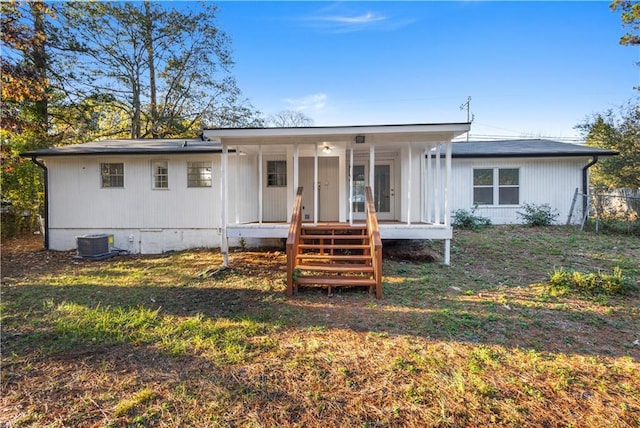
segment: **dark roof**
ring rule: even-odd
[[[222,153],[222,148],[219,142],[196,139],[142,139],[138,140],[105,140],[39,150],[21,153],[23,157],[46,156],[103,155],[177,154]],[[609,156],[618,155],[616,151],[575,144],[546,140],[525,139],[517,140],[454,142],[452,146],[452,158],[538,157],[597,156]]]
[[[556,141],[537,139],[525,139],[521,140],[476,141],[464,142],[454,142],[452,146],[452,158],[493,158],[502,157],[506,158],[515,157],[550,157],[595,156],[613,156],[618,154],[618,152],[611,150],[570,143],[565,143]]]
[[[336,125],[324,126],[280,127],[246,127],[236,128],[232,127],[226,128],[205,128],[204,131],[226,131],[230,130],[233,131],[262,130],[314,130],[329,129],[327,130],[346,128],[363,128],[361,129],[370,128],[397,128],[421,126],[464,125],[470,125],[472,122],[435,122],[433,123],[404,123],[400,124],[358,125]]]
[[[222,153],[222,148],[220,142],[208,141],[204,141],[199,139],[122,139],[120,140],[105,140],[38,150],[22,153],[22,157],[45,156],[101,155],[113,155],[124,154],[128,155],[149,154],[177,154],[210,153]]]

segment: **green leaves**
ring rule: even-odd
[[[617,188],[640,188],[640,107],[637,102],[620,108],[618,114],[611,110],[596,115],[577,127],[583,134],[587,145],[606,148],[618,151],[620,155],[601,159],[591,170],[591,184],[596,187]]]
[[[628,0],[614,0],[610,5],[610,9],[614,12],[621,11],[621,19],[624,26],[630,26],[632,31],[629,32],[621,37],[620,42],[621,45],[640,45],[640,34],[634,34],[633,31],[637,32],[640,28],[640,3]]]

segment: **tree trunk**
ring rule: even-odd
[[[156,139],[160,137],[158,128],[159,122],[157,107],[156,84],[156,80],[154,60],[153,31],[153,19],[151,13],[150,4],[149,0],[145,0],[144,4],[145,8],[145,41],[149,71],[150,97],[151,132],[152,138]]]
[[[39,131],[46,135],[48,128],[47,70],[47,61],[45,49],[46,35],[44,25],[44,14],[43,5],[38,2],[30,2],[30,9],[34,22],[34,35],[31,54],[35,72],[38,77],[41,91],[34,101],[35,118]]]

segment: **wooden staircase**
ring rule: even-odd
[[[338,223],[316,225],[299,223],[295,226],[293,221],[298,221],[294,211],[289,238],[287,242],[288,270],[287,295],[291,296],[297,292],[299,286],[312,287],[327,287],[329,295],[335,287],[367,287],[371,293],[375,293],[377,298],[381,298],[381,261],[382,247],[377,228],[377,219],[372,226],[368,220],[366,224],[353,225]],[[302,188],[298,190],[300,197]],[[375,221],[375,210],[373,214]]]
[[[296,257],[296,265],[294,279],[296,286],[326,286],[330,295],[333,287],[348,286],[367,286],[372,293],[377,283],[373,277],[374,269],[369,240],[365,225],[356,225],[352,226],[336,224],[313,226],[303,225],[301,229],[299,251]]]

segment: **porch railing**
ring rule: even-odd
[[[302,222],[302,199],[303,187],[298,187],[295,200],[286,244],[287,260],[287,288],[286,293],[289,298],[293,295],[294,285],[294,275],[295,267],[298,251],[298,246],[300,241],[300,237]]]
[[[365,190],[366,222],[367,231],[368,235],[374,273],[376,298],[380,299],[382,296],[382,245],[373,197],[371,187],[367,186]]]

